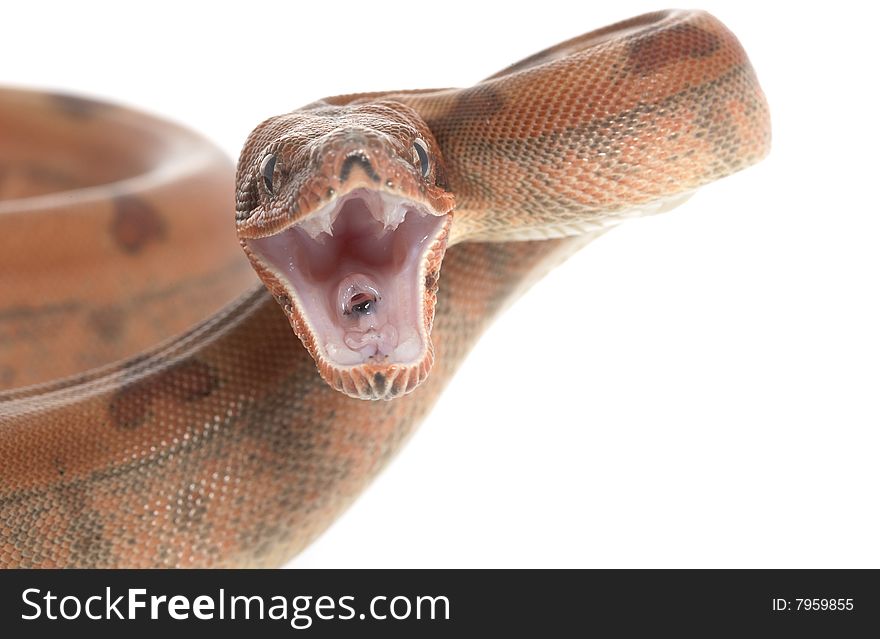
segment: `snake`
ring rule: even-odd
[[[674,208],[700,187],[758,162],[770,149],[770,112],[754,71],[739,41],[718,19],[702,11],[660,11],[619,22],[550,47],[466,88],[355,93],[324,99],[260,123],[247,138],[236,166],[210,142],[185,128],[130,108],[74,95],[14,88],[0,91],[0,245],[4,263],[0,287],[0,567],[268,567],[286,563],[325,530],[400,450],[482,332],[525,290],[568,256],[623,220]],[[527,392],[529,376],[564,372],[525,370],[516,392]]]

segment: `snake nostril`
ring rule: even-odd
[[[341,182],[347,181],[351,174],[352,170],[355,166],[359,166],[364,173],[374,182],[380,181],[380,177],[375,170],[368,155],[363,150],[353,152],[347,155],[341,166],[339,176]]]

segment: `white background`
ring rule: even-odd
[[[595,242],[548,277],[501,318],[473,352],[429,419],[368,491],[294,566],[860,567],[880,567],[880,464],[878,253],[877,17],[870,4],[702,2],[743,41],[767,93],[773,118],[774,149],[762,164],[705,188],[674,213],[628,223]],[[68,89],[141,107],[193,126],[234,155],[256,122],[326,95],[363,90],[468,85],[543,47],[623,18],[663,7],[655,1],[486,3],[434,0],[395,2],[329,2],[243,3],[229,9],[219,3],[12,3],[4,8],[0,76],[3,83]]]

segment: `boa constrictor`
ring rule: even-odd
[[[0,431],[0,566],[272,566],[289,559],[325,529],[389,460],[432,404],[473,342],[499,310],[564,257],[624,218],[669,209],[700,186],[757,162],[769,151],[769,110],[739,41],[718,21],[704,12],[659,12],[618,23],[542,51],[469,88],[360,94],[327,99],[261,123],[245,143],[233,185],[231,165],[214,147],[190,132],[130,110],[71,96],[8,90],[0,93],[0,244],[4,266],[0,280]],[[255,280],[236,244],[241,245],[266,287]],[[230,230],[234,199],[237,244]]]

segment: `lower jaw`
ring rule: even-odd
[[[407,365],[395,364],[371,364],[348,368],[339,368],[322,359],[316,359],[321,377],[333,388],[355,399],[368,400],[391,400],[409,393],[416,389],[429,376],[434,360],[433,348],[429,340],[422,358],[419,362]]]

